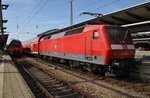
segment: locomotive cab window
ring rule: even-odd
[[[111,40],[132,40],[131,34],[129,32],[126,28],[121,27],[117,27],[109,26],[108,28],[107,26],[107,31],[108,35]]]
[[[93,39],[98,39],[99,38],[99,34],[98,31],[94,31],[93,34]]]

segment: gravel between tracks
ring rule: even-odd
[[[114,81],[114,85],[110,84],[109,85],[109,81],[103,81],[103,79],[99,78],[98,78],[95,80],[94,78],[90,77],[87,75],[83,75],[83,74],[81,75],[80,73],[76,73],[72,71],[70,71],[71,74],[66,73],[60,70],[62,69],[58,67],[58,68],[53,67],[49,66],[46,66],[51,64],[47,63],[43,63],[39,62],[35,59],[31,58],[27,58],[27,60],[33,62],[37,64],[41,67],[49,72],[54,74],[58,77],[60,77],[60,79],[64,80],[70,83],[76,87],[77,87],[81,90],[92,95],[96,98],[132,98],[130,97],[139,98],[148,98],[150,97],[142,94],[143,93],[138,93],[131,90],[133,89],[125,89],[121,87],[118,87],[117,84],[116,86]],[[76,76],[84,77],[82,78],[80,78]],[[123,82],[122,85],[124,85]],[[63,68],[62,70],[64,70]],[[69,72],[69,70],[67,71]],[[74,75],[72,75],[73,73]],[[85,79],[86,77],[86,81]]]

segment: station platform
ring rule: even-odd
[[[0,62],[0,98],[35,98],[34,95],[28,86],[20,73],[17,69],[15,65],[12,61],[9,55],[5,54],[4,55],[0,57],[1,61]]]
[[[142,64],[138,66],[138,69],[135,69],[132,73],[133,76],[141,79],[149,79],[150,81],[150,51],[136,51],[135,58],[140,58],[142,62]]]

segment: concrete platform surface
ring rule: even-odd
[[[12,61],[9,55],[3,55],[2,60],[0,63],[0,98],[35,98],[32,92],[21,75],[19,71],[18,71],[16,67]]]

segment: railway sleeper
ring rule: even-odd
[[[57,96],[66,95],[74,93],[72,90],[73,89],[66,89],[66,90],[54,92],[51,92]]]
[[[70,88],[67,87],[62,87],[58,88],[48,88],[47,90],[50,92],[56,92],[66,90]]]
[[[40,80],[44,83],[60,83],[60,81],[55,80],[51,80],[47,79],[49,80]]]
[[[60,92],[69,90],[73,90],[68,88],[60,89],[55,88],[51,88],[47,90],[50,92]]]
[[[50,80],[49,83],[54,84],[61,84],[61,82],[57,80]]]
[[[56,96],[56,98],[80,98],[80,95],[76,92],[73,93],[65,95]]]
[[[57,93],[69,91],[74,91],[70,88],[66,88],[64,89],[56,89],[58,90],[54,92]]]
[[[51,83],[44,84],[45,86],[57,88],[58,87],[64,86],[64,84],[62,83],[57,84],[59,83],[54,83],[56,84],[49,82]]]
[[[63,86],[65,85],[59,85],[59,84],[54,86],[53,84],[43,84],[44,87],[49,88],[59,88]]]
[[[61,83],[50,82],[49,85],[53,86],[57,86],[55,87],[59,86],[63,86],[65,84],[63,83],[59,82]]]
[[[56,79],[52,78],[48,78],[50,77],[42,79],[44,81],[58,81]]]
[[[44,75],[40,77],[43,79],[51,79],[51,77],[50,76],[46,76]]]
[[[49,77],[43,79],[49,80],[47,81],[53,80],[57,80],[53,78],[49,76]]]
[[[61,86],[63,87],[54,88],[57,90],[69,89],[68,86]]]
[[[49,84],[54,84],[52,85],[59,84],[64,84],[59,81],[52,81],[54,82],[49,82]]]

